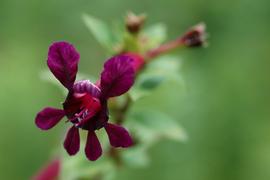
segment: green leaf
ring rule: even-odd
[[[101,45],[107,49],[107,50],[112,51],[112,49],[115,44],[115,42],[112,30],[111,29],[107,24],[100,20],[92,16],[84,14],[83,17],[84,22],[88,28],[92,33],[96,39]]]
[[[158,111],[152,110],[137,110],[127,116],[129,120],[127,124],[127,125],[130,129],[134,131],[136,136],[142,141],[149,144],[152,144],[161,139],[164,138],[172,139],[178,141],[186,141],[187,139],[187,135],[178,122],[167,115]]]
[[[146,76],[143,81],[142,81],[140,85],[142,87],[140,88],[147,89],[153,89],[157,87],[164,79],[164,77],[160,76]]]
[[[175,55],[164,55],[155,59],[150,63],[148,67],[148,71],[153,71],[158,72],[165,75],[168,74],[173,74],[178,72],[178,74],[181,67],[181,58]]]
[[[142,145],[139,145],[129,148],[122,152],[122,158],[125,164],[131,167],[144,167],[148,165],[149,164],[149,160],[146,150],[147,152],[147,147]]]
[[[84,151],[80,151],[76,156],[71,157],[64,152],[61,153],[64,154],[62,158],[62,167],[60,177],[61,180],[68,180],[89,179],[94,179],[99,177],[106,180],[112,180],[115,175],[115,168],[114,164],[111,160],[106,157],[101,157],[98,161],[92,162],[88,160],[85,156]],[[84,145],[86,143],[82,143],[83,145],[81,145],[81,149],[84,149]]]
[[[142,31],[142,36],[147,39],[146,43],[144,44],[145,46],[145,50],[148,50],[154,48],[158,46],[166,40],[167,36],[167,30],[166,26],[162,23],[158,23],[144,29],[143,33]]]
[[[161,86],[164,82],[177,83],[183,85],[183,80],[180,74],[181,60],[179,57],[175,56],[167,55],[168,56],[163,56],[156,59],[152,62],[148,64],[145,70],[138,76],[134,85],[132,88],[129,92],[131,98],[135,101],[141,98],[150,94],[155,90]]]

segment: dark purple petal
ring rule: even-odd
[[[66,136],[66,138],[64,142],[64,147],[70,156],[71,155],[75,155],[79,150],[80,146],[80,142],[79,129],[74,126],[72,126],[69,130]]]
[[[37,114],[36,119],[35,117],[35,122],[36,126],[43,130],[47,130],[55,126],[65,115],[65,114],[64,110],[52,108],[51,107],[47,107],[45,108]]]
[[[56,42],[51,45],[49,49],[47,63],[49,68],[54,75],[66,88],[71,89],[76,78],[77,68],[78,70],[78,64],[80,56],[79,54],[74,47],[70,44],[66,42]]]
[[[94,131],[88,131],[87,141],[86,144],[85,149],[85,153],[88,159],[92,161],[94,161],[98,159],[102,154],[102,149],[99,141]]]
[[[99,87],[92,83],[88,80],[81,80],[83,81],[78,81],[78,82],[74,84],[73,89],[75,93],[88,93],[92,96],[97,98],[100,97],[101,91]]]
[[[118,96],[128,91],[133,84],[134,82],[135,74],[133,66],[133,59],[128,56],[121,55],[110,58],[104,65],[104,69],[101,75],[101,89],[104,97],[106,98],[111,97]]]
[[[60,159],[56,159],[54,160],[40,170],[39,171],[35,176],[30,179],[34,180],[56,180],[60,173],[61,166],[60,161]]]
[[[123,147],[123,148],[131,146],[133,143],[132,139],[127,130],[124,128],[118,125],[113,124],[109,123],[108,122],[105,126],[105,128],[109,138],[110,144],[115,147]]]
[[[109,118],[108,116],[108,112],[107,101],[105,101],[102,105],[101,109],[100,111],[94,119],[93,119],[95,123],[94,128],[95,130],[98,129],[102,128],[107,123]]]

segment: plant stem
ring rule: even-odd
[[[148,51],[149,52],[146,52],[145,56],[147,60],[154,58],[162,54],[167,53],[172,50],[176,48],[180,47],[184,45],[182,38],[178,38],[178,39],[171,41],[161,45],[158,47]]]
[[[115,120],[116,124],[120,125],[123,124],[126,118],[126,115],[130,107],[132,101],[129,95],[126,96],[126,100],[125,102],[122,106],[115,109]],[[122,162],[121,158],[120,153],[116,148],[110,147],[109,151],[109,155],[114,161],[118,167],[122,166]]]

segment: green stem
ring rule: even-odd
[[[130,107],[132,101],[130,97],[127,94],[125,103],[121,107],[117,107],[115,110],[115,120],[116,124],[120,125],[123,124],[126,118],[126,115]],[[109,151],[109,155],[114,161],[118,167],[122,166],[122,162],[121,157],[119,152],[116,148],[110,147]]]

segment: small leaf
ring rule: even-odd
[[[111,51],[115,42],[114,41],[113,33],[112,32],[109,26],[102,21],[92,16],[84,14],[83,17],[84,22],[88,28],[92,33],[96,39],[103,47],[107,48],[107,50]]]
[[[129,148],[122,152],[122,157],[125,164],[132,167],[144,167],[148,165],[149,164],[149,160],[146,150],[147,152],[147,147],[145,146],[140,145],[139,147],[138,145],[130,148]]]
[[[181,78],[180,71],[181,60],[178,56],[166,55],[168,56],[163,56],[156,59],[153,62],[149,63],[143,73],[138,76],[135,83],[133,87],[129,92],[131,98],[135,101],[141,98],[150,94],[155,90],[162,84],[165,82],[177,83],[182,85],[183,83],[182,76]]]
[[[145,44],[145,49],[148,50],[154,48],[158,46],[163,42],[166,40],[167,36],[167,31],[166,26],[162,23],[158,23],[146,28],[142,33],[142,36],[147,40]]]
[[[164,79],[164,77],[160,76],[151,76],[153,77],[149,76],[151,77],[146,77],[141,83],[141,85],[140,83],[141,88],[146,89],[153,89],[157,87]]]
[[[182,128],[177,122],[177,121],[173,119],[167,115],[158,111],[150,110],[139,110],[135,112],[130,114],[129,117],[130,120],[127,125],[131,130],[133,129],[138,137],[143,141],[147,143],[153,143],[162,138],[166,138],[175,140],[180,141],[185,141],[187,140],[187,136],[185,132]]]
[[[106,157],[101,157],[98,161],[92,162],[88,160],[85,156],[85,155],[84,151],[80,151],[76,156],[71,157],[66,154],[68,153],[61,152],[64,154],[62,158],[62,165],[61,174],[59,180],[69,180],[86,179],[90,179],[101,178],[106,180],[113,179],[115,175],[115,167],[112,161],[110,160]],[[81,142],[81,149],[83,149],[85,145],[85,142]]]

